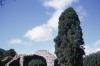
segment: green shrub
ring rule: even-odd
[[[45,58],[41,57],[43,56],[33,55],[33,59],[29,61],[31,62],[28,63],[28,66],[47,66],[47,64]]]

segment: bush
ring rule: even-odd
[[[32,55],[34,56],[28,56],[24,58],[24,66],[47,66],[46,59],[44,57],[36,55]]]
[[[94,53],[89,55],[84,58],[84,66],[100,66],[100,51],[96,53]]]
[[[36,59],[34,59],[30,61],[28,66],[46,66],[44,62],[42,60]]]

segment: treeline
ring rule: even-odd
[[[86,56],[85,58],[84,56],[83,62],[83,66],[100,66],[100,51],[99,51],[95,53],[93,53],[91,54]],[[57,59],[55,59],[54,64],[54,66],[60,66],[60,65]]]
[[[85,57],[83,62],[84,66],[100,66],[100,51],[89,55]]]
[[[16,51],[13,49],[5,50],[0,48],[0,60],[1,60],[6,57],[8,57],[6,56],[12,57],[16,55]]]

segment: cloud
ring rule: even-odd
[[[61,13],[64,9],[65,7],[69,7],[72,3],[77,1],[79,0],[43,0],[43,5],[47,8],[51,7],[51,8],[55,9],[55,11],[52,15],[50,19],[45,23],[41,25],[34,27],[26,32],[25,35],[25,37],[29,38],[30,40],[37,41],[45,41],[50,40],[54,38],[54,34],[53,33],[56,28],[57,30],[58,24],[58,19]]]
[[[58,21],[60,15],[62,11],[63,10],[57,10],[57,11],[53,13],[52,17],[48,20],[46,25],[51,28],[54,29],[52,28],[57,28],[58,27],[58,23],[59,19]]]
[[[56,9],[62,9],[71,5],[72,3],[80,1],[78,0],[42,0],[44,1],[43,5],[46,7],[50,7]]]
[[[86,47],[85,51],[87,56],[88,55],[92,53],[96,53],[94,52],[100,51],[100,40],[97,40],[96,42],[92,44],[88,44],[88,46],[86,43],[85,49]]]
[[[80,6],[79,4],[79,6],[75,8],[79,16],[79,18],[81,21],[87,16],[87,12],[86,11],[83,7],[84,6]]]
[[[17,38],[12,38],[14,39],[10,39],[9,42],[11,44],[21,44],[23,42],[21,40]]]
[[[98,48],[97,47],[96,52],[99,51],[100,51],[100,48]]]
[[[100,45],[100,40],[99,40],[95,42],[95,46],[96,46]]]
[[[40,25],[42,26],[37,26],[34,28],[33,28],[26,33],[25,37],[28,37],[29,39],[35,41],[33,40],[38,41],[46,41],[51,39],[52,35],[52,30],[48,27],[45,25]]]
[[[85,51],[86,55],[88,55],[97,51],[95,49],[92,45],[87,44],[89,45],[85,45]]]

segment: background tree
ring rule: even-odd
[[[4,55],[8,56],[11,56],[12,57],[16,55],[17,54],[14,49],[11,49],[5,52],[7,53]]]
[[[32,60],[30,61],[28,66],[45,66],[45,65],[41,60],[37,59],[36,60]]]
[[[61,15],[59,19],[59,23],[58,30],[59,30],[58,32],[58,36],[54,39],[55,45],[55,53],[61,66],[83,66],[83,55],[85,54],[84,51],[84,47],[83,49],[84,42],[82,36],[82,30],[80,26],[80,22],[78,16],[75,11],[72,7],[70,7],[64,11]]]
[[[84,66],[100,66],[100,50],[99,52],[88,55],[84,58]]]
[[[17,54],[14,49],[6,50],[0,48],[0,66],[6,66],[4,65],[8,62]],[[5,59],[5,61],[1,61],[4,60]]]
[[[29,61],[28,66],[47,66],[47,63],[45,58],[41,56],[35,55],[33,55],[32,60]],[[25,66],[25,65],[24,64],[24,66]]]

